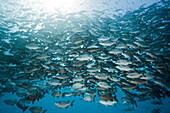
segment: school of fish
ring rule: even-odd
[[[12,19],[0,14],[0,94],[2,98],[5,93],[11,93],[21,98],[20,100],[12,98],[6,99],[3,103],[13,106],[15,105],[23,111],[23,112],[28,109],[31,113],[44,113],[49,110],[44,109],[40,106],[29,106],[30,103],[38,102],[41,99],[48,93],[54,98],[76,96],[87,102],[93,102],[96,98],[100,98],[98,102],[106,106],[114,105],[119,103],[116,93],[118,88],[122,90],[126,96],[121,98],[126,104],[130,104],[137,108],[138,101],[143,101],[151,99],[159,99],[151,101],[151,104],[163,104],[158,100],[161,98],[170,97],[170,22],[170,2],[163,0],[161,2],[155,3],[149,6],[145,7],[145,4],[136,10],[127,12],[123,15],[113,15],[113,18],[105,16],[94,11],[94,14],[89,16],[85,11],[70,14],[62,15],[59,11],[53,14],[41,13],[35,18],[32,16],[29,18],[25,15]],[[53,103],[61,109],[66,108],[73,105],[76,99],[72,100],[62,101],[57,101]],[[123,111],[129,111],[133,110],[132,108],[128,108]],[[30,9],[21,9],[24,11],[28,11]],[[33,13],[29,12],[30,15],[37,15]],[[158,110],[160,109],[154,109],[153,112]]]

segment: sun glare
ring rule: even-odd
[[[81,0],[39,0],[39,3],[40,1],[43,5],[43,6],[47,8],[47,10],[52,10],[57,9],[63,12],[64,13],[73,12],[77,7],[78,9],[78,5]]]

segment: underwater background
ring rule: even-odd
[[[0,0],[0,113],[82,113],[144,113],[170,113],[170,23],[170,0],[77,0]]]

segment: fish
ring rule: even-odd
[[[122,53],[124,52],[120,49],[115,48],[111,50],[110,49],[109,54],[112,54],[117,55]]]
[[[15,106],[13,105],[17,104],[17,100],[15,99],[6,99],[8,100],[4,100],[4,103],[8,105]]]
[[[19,97],[25,97],[27,94],[24,92],[18,92],[15,94]]]
[[[152,102],[151,100],[151,104],[156,105],[161,105],[162,103],[162,102],[157,100],[153,100]]]
[[[94,99],[90,96],[87,96],[82,99],[87,102],[90,102]]]
[[[126,72],[130,71],[133,71],[135,69],[133,68],[132,68],[126,65],[118,65],[120,66],[116,66],[116,68],[123,71],[128,71]]]
[[[116,101],[105,100],[101,100],[98,102],[106,106],[111,105],[113,105],[117,103]]]
[[[6,95],[6,93],[9,93],[20,98],[18,100],[8,98],[4,100],[5,104],[17,107],[23,111],[27,110],[30,105],[35,103],[39,104],[39,101],[47,96],[62,100],[54,102],[49,99],[49,103],[52,102],[61,109],[73,106],[74,101],[80,99],[85,100],[88,104],[95,103],[100,103],[105,106],[109,106],[116,105],[116,103],[123,104],[122,110],[127,111],[135,111],[138,104],[137,102],[149,100],[149,103],[155,105],[164,105],[162,99],[169,97],[169,80],[170,54],[169,29],[169,13],[168,0],[162,0],[147,6],[144,4],[138,8],[127,11],[122,8],[113,8],[101,11],[97,10],[93,10],[92,13],[85,11],[76,12],[65,14],[61,13],[59,9],[56,9],[56,12],[51,13],[43,12],[46,10],[32,12],[31,4],[25,4],[29,7],[25,8],[24,1],[21,9],[18,5],[21,3],[15,3],[19,7],[14,10],[10,10],[10,8],[4,8],[10,4],[5,1],[2,5],[2,11],[8,11],[0,15],[0,71],[1,75],[0,80],[0,96]],[[47,112],[40,106],[33,106],[28,109],[33,113],[40,112]],[[24,16],[20,17],[18,15],[12,16],[11,15],[16,12],[22,12]],[[65,101],[65,99],[69,97],[76,99]],[[160,110],[156,108],[151,112],[160,112]],[[108,3],[103,2],[103,4],[109,4],[110,0]],[[11,1],[10,5],[15,2]],[[128,0],[126,4],[130,4]],[[122,93],[122,97],[118,95]],[[120,5],[118,1],[116,4]]]
[[[128,78],[139,78],[143,75],[135,72],[132,72],[128,74],[127,77]]]
[[[155,108],[150,112],[153,113],[160,113],[161,110],[159,108]]]
[[[28,43],[25,47],[31,50],[36,50],[40,48],[37,44],[33,43],[29,44]]]
[[[51,95],[54,97],[60,97],[62,95],[60,91],[54,91]]]
[[[20,102],[17,102],[16,105],[18,108],[22,109],[23,113],[24,112],[28,109],[29,106],[26,106],[24,103]]]
[[[75,100],[71,101],[71,103],[68,99],[68,101],[56,101],[55,104],[57,106],[61,109],[64,108],[68,108],[69,105],[73,106],[73,104]]]
[[[72,88],[76,90],[77,89],[79,89],[83,87],[84,85],[81,83],[76,82],[76,84],[75,82],[72,86]]]
[[[115,64],[120,65],[128,65],[133,63],[126,60],[120,59],[121,60],[117,60],[115,63]]]
[[[101,80],[105,80],[109,77],[105,74],[103,73],[97,73],[94,75],[97,79]]]
[[[56,85],[60,85],[63,84],[59,81],[61,80],[56,79],[52,79],[46,82],[48,83],[48,84],[56,86]]]
[[[116,98],[116,96],[113,97],[111,93],[104,93],[100,95],[99,98],[101,98],[103,100],[108,100],[112,101],[113,99],[117,101],[118,101]]]
[[[102,41],[106,41],[110,39],[112,37],[108,37],[103,35],[97,39],[99,40],[97,41],[101,42]]]
[[[26,99],[28,98],[21,98],[19,101],[26,104],[29,104],[33,101]]]
[[[136,102],[132,97],[128,96],[124,97],[121,98],[128,103],[131,103],[136,105],[137,108],[137,103]]]
[[[64,92],[63,94],[62,92],[62,97],[68,97],[75,96],[77,92]]]
[[[38,106],[33,106],[29,108],[29,111],[31,111],[31,113],[44,113],[48,110],[42,110],[42,107]]]
[[[85,94],[89,96],[94,96],[94,98],[97,94],[96,90],[88,90],[90,91],[86,91]]]
[[[115,43],[113,42],[108,40],[106,41],[100,41],[99,44],[106,47],[111,46]]]
[[[111,86],[109,86],[107,82],[98,82],[97,85],[103,88],[107,88],[105,89],[111,88]]]
[[[84,54],[80,55],[78,58],[77,56],[77,60],[81,61],[85,61],[93,59],[93,57],[88,54]]]
[[[73,81],[76,82],[80,82],[84,80],[82,77],[83,76],[80,76],[73,78]]]

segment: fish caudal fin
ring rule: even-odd
[[[29,106],[26,106],[23,110],[24,113],[25,111]]]
[[[75,98],[71,103],[71,106],[73,106],[74,100],[75,102]]]
[[[42,113],[45,113],[47,110],[48,109],[44,110],[43,109]]]

